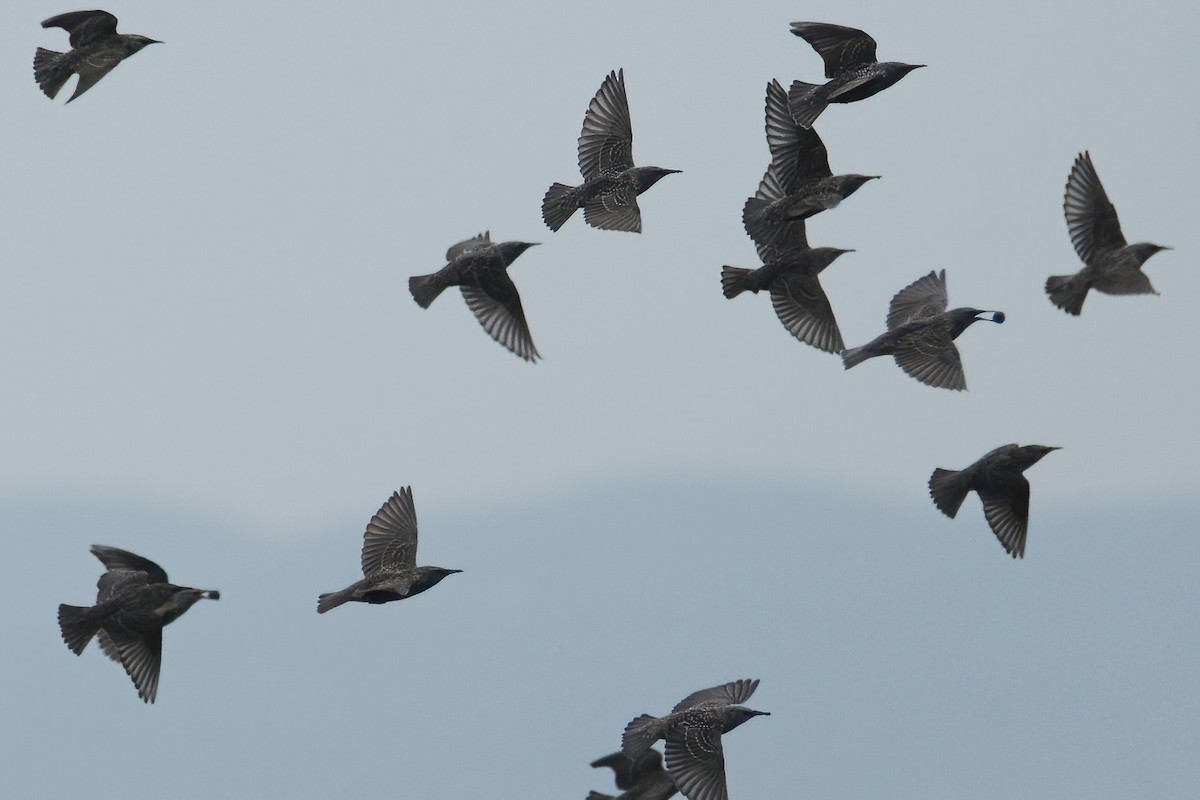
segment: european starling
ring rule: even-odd
[[[1015,559],[1024,555],[1028,521],[1030,486],[1022,473],[1050,452],[1061,448],[1048,446],[1007,444],[993,450],[965,469],[956,471],[938,468],[934,470],[929,481],[930,494],[938,508],[950,518],[954,518],[969,490],[975,490],[981,499],[988,524],[1008,553]]]
[[[68,103],[79,97],[117,66],[120,62],[151,44],[160,42],[143,36],[116,33],[117,18],[105,10],[67,12],[47,19],[41,23],[43,28],[59,27],[69,32],[71,49],[66,54],[37,47],[33,64],[36,81],[47,96],[53,99],[73,73],[80,77]]]
[[[517,289],[506,270],[525,250],[537,244],[517,241],[493,243],[486,232],[456,244],[446,252],[447,265],[434,274],[410,277],[409,288],[416,302],[425,309],[449,286],[459,286],[467,304],[487,333],[496,341],[526,361],[533,362],[540,357],[532,341]]]
[[[947,311],[948,300],[944,269],[940,274],[933,271],[903,289],[893,297],[887,319],[888,331],[864,346],[846,349],[842,354],[844,366],[848,369],[869,358],[892,354],[897,364],[909,375],[930,386],[965,391],[966,385],[960,354],[952,341],[975,322],[982,320],[1004,323],[1004,312],[962,307]]]
[[[787,330],[800,341],[827,352],[840,352],[844,345],[832,308],[819,280],[819,273],[841,255],[853,251],[829,247],[809,248],[804,237],[804,223],[800,220],[791,234],[792,244],[786,247],[758,244],[758,252],[765,265],[753,270],[725,265],[722,269],[721,280],[724,295],[731,299],[745,291],[758,292],[765,289],[770,291],[773,306],[780,321]]]
[[[588,800],[666,800],[675,795],[678,790],[671,776],[664,770],[662,755],[657,750],[648,749],[635,759],[631,759],[619,751],[591,762],[593,768],[608,767],[613,770],[617,788],[623,790],[619,796],[615,797],[594,791],[589,793]]]
[[[166,572],[154,562],[119,548],[95,545],[90,550],[108,569],[99,579],[96,605],[89,607],[58,605],[58,619],[63,640],[75,654],[80,655],[94,636],[98,636],[102,651],[123,666],[144,702],[153,703],[156,697],[161,663],[162,628],[180,616],[202,598],[219,599],[219,592],[169,584]]]
[[[770,713],[746,708],[740,704],[752,695],[760,681],[756,679],[737,681],[693,693],[677,704],[669,715],[659,718],[643,714],[627,724],[622,741],[622,751],[628,758],[637,759],[659,739],[665,739],[666,768],[681,793],[689,800],[728,800],[721,736],[753,717]]]
[[[1072,315],[1079,315],[1090,288],[1111,295],[1156,294],[1147,275],[1141,269],[1141,265],[1159,251],[1172,248],[1145,242],[1128,245],[1122,233],[1116,210],[1102,186],[1089,154],[1085,151],[1076,158],[1065,188],[1064,211],[1073,245],[1085,267],[1074,275],[1049,277],[1046,282],[1045,290],[1055,305]]]
[[[417,521],[410,487],[405,487],[391,496],[371,519],[364,534],[361,562],[364,578],[341,591],[319,595],[318,610],[320,614],[350,601],[380,604],[403,599],[419,594],[434,586],[447,576],[462,570],[426,566],[416,567],[417,534]]]
[[[877,42],[862,30],[826,23],[792,22],[791,32],[808,42],[824,60],[826,84],[810,84],[798,80],[793,82],[788,93],[792,115],[798,125],[809,128],[830,103],[848,103],[865,99],[891,86],[913,70],[925,66],[894,62],[878,62],[876,56]]]
[[[781,85],[774,80],[767,86],[765,110],[767,138],[772,161],[754,197],[748,198],[743,209],[743,220],[746,231],[756,243],[792,246],[804,237],[803,220],[824,210],[834,208],[868,181],[880,177],[854,174],[834,176],[830,170],[826,148],[815,130],[798,126],[789,114],[787,97]]]
[[[594,227],[602,229],[642,232],[641,216],[636,198],[665,176],[681,171],[656,167],[635,167],[632,157],[632,129],[623,75],[622,69],[609,74],[589,105],[578,142],[579,166],[585,183],[574,187],[554,182],[545,194],[542,205],[542,217],[551,230],[558,231],[578,208],[583,208],[585,221]]]

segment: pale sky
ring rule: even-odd
[[[617,748],[624,723],[641,712],[664,713],[691,691],[743,677],[763,679],[750,705],[773,713],[731,733],[725,747],[731,799],[778,796],[935,798],[1192,797],[1196,786],[1200,579],[1196,341],[1200,336],[1195,208],[1199,16],[1189,3],[1007,3],[986,11],[961,3],[763,2],[711,10],[685,2],[383,4],[127,2],[113,7],[122,31],[164,40],[132,57],[71,106],[44,98],[31,77],[34,48],[67,49],[67,34],[37,24],[72,7],[20,0],[0,9],[4,263],[0,277],[0,530],[10,576],[1,589],[9,663],[0,729],[15,797],[130,797],[112,765],[145,758],[143,782],[178,798],[367,795],[581,798],[612,783],[586,763]],[[959,338],[969,392],[929,389],[881,358],[852,369],[786,334],[765,296],[722,297],[721,265],[757,266],[739,211],[769,162],[761,109],[768,80],[821,80],[821,58],[787,29],[793,19],[854,25],[876,37],[880,59],[929,64],[866,102],[832,107],[816,122],[834,170],[883,176],[808,224],[810,244],[854,248],[821,276],[848,346],[882,333],[890,296],[930,270],[945,268],[951,303],[1005,311],[1005,325],[976,325]],[[158,704],[144,708],[125,675],[93,648],[76,659],[59,640],[53,609],[94,598],[93,542],[127,548],[160,562],[175,581],[223,592],[167,629]],[[576,216],[556,235],[540,222],[539,201],[551,181],[577,182],[576,139],[590,97],[612,69],[624,68],[639,164],[680,169],[640,197],[645,234],[596,231]],[[1071,161],[1088,149],[1129,240],[1172,245],[1145,265],[1159,297],[1090,296],[1079,319],[1053,308],[1041,288],[1047,276],[1079,269],[1061,211]],[[480,232],[539,243],[511,267],[542,362],[529,366],[490,340],[453,290],[422,311],[407,293],[407,277],[439,269],[447,246]],[[383,499],[412,484],[421,533],[420,563],[464,569],[417,599],[315,615],[316,595],[355,580],[362,529]],[[1063,446],[1027,472],[1033,493],[1027,558],[1007,559],[971,497],[953,522],[931,504],[925,484],[933,467],[960,468],[1007,441]]]

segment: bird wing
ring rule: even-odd
[[[599,229],[624,231],[640,233],[642,229],[640,210],[636,198],[636,193],[632,184],[623,183],[609,191],[603,191],[584,205],[585,222]]]
[[[113,14],[101,10],[77,11],[60,14],[44,20],[41,24],[43,28],[59,27],[69,32],[71,48],[79,48],[105,37],[115,35],[118,20]]]
[[[1078,255],[1085,264],[1091,264],[1097,252],[1125,246],[1127,242],[1121,231],[1116,209],[1109,200],[1092,163],[1089,152],[1085,151],[1076,158],[1066,184],[1064,196],[1064,211],[1071,239]]]
[[[765,212],[767,205],[787,198],[788,194],[776,169],[776,165],[772,163],[764,174],[753,198],[747,200],[743,208],[743,224],[747,233],[755,243],[760,256],[765,263],[772,262],[771,255],[808,250],[804,218],[784,221],[771,220]]]
[[[481,275],[479,287],[464,285],[460,287],[466,303],[481,325],[493,339],[524,360],[534,362],[540,357],[532,341],[517,289],[504,269],[487,270]]]
[[[169,583],[166,571],[153,561],[122,549],[114,547],[99,545],[93,545],[90,550],[104,565],[109,570],[117,570],[140,571],[145,573],[149,583]]]
[[[449,248],[446,254],[446,261],[452,262],[469,252],[478,249],[482,246],[491,244],[490,235],[489,230],[484,232],[464,241],[457,243]]]
[[[921,382],[934,387],[955,390],[966,390],[966,384],[960,354],[950,337],[946,326],[937,325],[920,328],[910,336],[902,337],[893,354],[896,362],[904,371]]]
[[[817,133],[813,129],[797,126],[791,114],[786,91],[775,79],[767,87],[765,110],[767,140],[772,157],[772,164],[785,191],[789,193],[794,190],[798,182],[832,175],[826,149]]]
[[[910,322],[935,316],[946,311],[948,304],[948,297],[945,280],[945,269],[940,274],[933,271],[899,291],[890,302],[887,323],[888,330],[894,330]]]
[[[852,67],[876,62],[876,41],[862,30],[832,24],[809,22],[792,22],[791,28],[792,33],[802,38],[810,44],[823,59],[825,66],[825,78],[832,78]]]
[[[109,569],[101,575],[97,583],[97,604],[103,603],[113,598],[131,586],[144,586],[151,582],[148,578],[147,573],[141,570],[129,569]]]
[[[787,274],[774,281],[770,290],[774,309],[781,323],[796,338],[823,351],[834,353],[844,350],[844,344],[829,301],[820,284],[818,276],[805,271]]]
[[[364,576],[370,576],[384,568],[414,568],[416,564],[416,554],[418,539],[417,521],[410,487],[404,487],[390,496],[371,519],[364,534],[361,563]]]
[[[675,706],[672,713],[688,709],[704,702],[716,701],[722,704],[742,704],[751,697],[759,683],[758,679],[748,680],[742,679],[714,687],[697,691],[686,697]]]
[[[665,751],[667,769],[681,793],[689,800],[728,800],[720,729],[715,726],[688,725],[685,721],[673,726],[666,739]]]
[[[161,628],[143,634],[131,632],[117,625],[110,625],[105,628],[117,657],[137,689],[139,695],[146,703],[153,703],[156,697],[161,661]],[[111,654],[107,648],[104,652]]]
[[[1153,287],[1147,274],[1135,263],[1131,257],[1126,256],[1120,269],[1101,269],[1099,276],[1092,285],[1098,291],[1112,295],[1153,294],[1157,294]]]
[[[1014,557],[1023,557],[1027,532],[1030,488],[1028,481],[1021,473],[1015,473],[993,476],[988,485],[977,488],[989,525],[1007,552]]]
[[[591,180],[605,174],[631,169],[634,165],[632,158],[632,131],[627,98],[623,77],[623,69],[609,74],[592,100],[586,113],[578,143],[578,160],[580,170],[585,180]]]
[[[608,767],[613,770],[616,786],[623,791],[633,789],[645,780],[663,774],[662,754],[654,749],[648,749],[635,759],[630,759],[621,750],[591,762],[593,768]]]

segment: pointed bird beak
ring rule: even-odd
[[[983,311],[976,315],[976,319],[991,321],[1000,324],[1004,323],[1006,319],[1006,315],[1001,311]],[[985,314],[990,314],[990,317],[984,317]]]
[[[220,599],[220,592],[217,590],[209,590],[201,593],[201,597],[209,599],[218,600]]]

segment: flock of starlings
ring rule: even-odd
[[[848,103],[871,97],[922,65],[877,61],[875,41],[862,30],[825,23],[795,22],[790,28],[823,58],[827,83],[793,82],[787,93],[776,80],[766,90],[766,132],[771,160],[754,196],[745,202],[742,221],[764,264],[754,270],[724,266],[720,282],[726,298],[768,290],[779,321],[801,342],[841,356],[846,369],[874,356],[891,355],[904,372],[933,388],[966,389],[961,360],[953,341],[977,320],[1004,323],[1004,313],[967,307],[948,309],[945,271],[929,273],[899,291],[891,300],[884,333],[863,346],[846,348],[818,275],[847,250],[808,246],[805,219],[838,205],[876,175],[833,175],[825,147],[811,125],[830,103]],[[743,707],[759,681],[740,680],[690,694],[663,717],[639,716],[626,726],[620,750],[591,764],[612,769],[623,800],[664,800],[679,791],[689,800],[727,800],[721,736],[761,712]],[[154,703],[159,679],[162,629],[202,598],[218,599],[220,593],[170,584],[166,572],[154,562],[119,548],[97,545],[90,550],[104,565],[95,606],[59,606],[58,618],[64,641],[78,655],[96,637],[103,652],[124,667],[144,702]],[[553,183],[543,197],[542,217],[556,232],[582,207],[585,221],[598,229],[641,232],[641,214],[636,198],[675,169],[635,166],[632,156],[632,127],[622,70],[609,73],[589,105],[578,142],[580,186]],[[1090,289],[1114,295],[1155,293],[1141,265],[1164,246],[1148,243],[1127,244],[1088,152],[1077,157],[1066,183],[1064,210],[1071,239],[1084,267],[1073,275],[1049,277],[1044,288],[1054,305],[1077,316]],[[415,302],[426,309],[446,287],[456,286],[488,335],[527,362],[538,358],[508,266],[534,242],[493,242],[486,232],[450,247],[443,269],[408,281]],[[319,595],[319,614],[348,602],[385,603],[417,595],[459,570],[416,565],[417,526],[411,488],[394,492],[367,524],[361,556],[363,578],[343,590]],[[1022,473],[1056,447],[1006,444],[962,470],[935,469],[928,483],[936,508],[953,518],[970,490],[978,492],[988,523],[1010,556],[1023,558],[1028,521],[1029,485]],[[79,78],[70,103],[92,87],[121,61],[157,40],[116,32],[117,18],[103,10],[70,12],[45,20],[41,26],[66,29],[72,49],[64,53],[37,48],[34,75],[43,92],[53,99],[73,74]],[[588,800],[612,800],[611,796],[592,791]],[[665,739],[665,758],[651,745]]]

